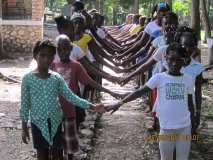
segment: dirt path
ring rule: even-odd
[[[147,126],[151,125],[151,118],[149,114],[145,113],[146,105],[141,98],[136,101],[126,104],[118,111],[114,115],[105,114],[96,125],[96,134],[93,145],[92,150],[87,158],[83,158],[81,159],[94,160],[159,160],[159,155],[158,146],[157,142],[147,141],[146,137],[150,134],[147,130]],[[36,156],[31,143],[27,145],[22,144],[20,139],[21,133],[21,123],[19,118],[20,98],[20,84],[10,83],[0,80],[0,132],[0,160],[36,160],[35,155]],[[213,93],[213,82],[208,84],[203,85],[203,93],[202,118],[202,124],[199,133],[200,141],[192,144],[192,149],[189,160],[212,160],[213,154],[213,99],[212,101]],[[21,58],[14,61],[0,61],[0,72],[7,76],[20,80],[24,73],[26,73],[33,65],[30,58],[25,59]],[[126,92],[133,88],[135,84],[131,83],[123,87],[104,81],[104,86],[111,89],[120,92]],[[105,94],[103,94],[103,103],[111,103],[116,100]],[[204,76],[212,79],[213,71],[205,72]],[[88,138],[83,145],[91,149],[91,144]],[[90,134],[91,131],[86,129],[86,134]],[[93,124],[95,121],[90,121],[88,125]],[[202,59],[206,60],[205,53]],[[154,135],[158,133],[150,133]]]
[[[116,112],[112,115],[108,114],[103,115],[97,127],[97,132],[96,134],[98,138],[96,139],[94,152],[91,156],[90,160],[150,160],[158,157],[158,153],[154,153],[156,152],[151,149],[151,143],[147,143],[145,139],[147,137],[147,133],[145,125],[146,125],[147,119],[145,119],[146,115],[144,110],[147,106],[140,98],[139,100],[129,103],[123,106],[120,110]],[[119,87],[118,85],[114,85],[110,84],[111,88],[116,88],[116,90],[121,92],[124,90],[128,90],[128,88],[132,88],[133,85],[129,85],[124,88]],[[112,102],[111,97],[104,97],[103,103],[108,103]]]
[[[93,153],[91,153],[91,160],[159,160],[158,142],[149,141],[145,140],[148,135],[155,135],[158,133],[149,133],[147,130],[147,126],[149,126],[151,122],[151,118],[149,114],[145,113],[144,109],[147,107],[141,99],[136,101],[129,103],[125,105],[118,111],[114,115],[105,114],[97,125],[97,131],[94,146]],[[203,91],[202,118],[200,127],[198,132],[199,142],[194,141],[192,144],[192,147],[189,160],[212,160],[213,154],[213,107],[212,103],[213,91],[213,82],[203,85]],[[134,84],[130,84],[122,88],[117,85],[109,84],[113,90],[121,91],[131,89],[129,88],[134,88]],[[203,73],[205,78],[212,78],[213,71]],[[202,62],[206,65],[207,56],[205,51],[202,57]],[[105,97],[104,101],[111,104],[112,100],[110,97]]]

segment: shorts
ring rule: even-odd
[[[31,123],[32,137],[33,142],[33,146],[34,148],[39,150],[44,149],[51,149],[49,148],[58,149],[62,149],[62,137],[61,126],[60,124],[55,135],[53,139],[53,145],[50,145],[45,139],[42,135],[41,131],[40,130],[35,124]],[[48,122],[48,126],[50,134],[51,136],[51,124],[49,119],[46,121]]]

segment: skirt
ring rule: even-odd
[[[65,153],[68,154],[72,154],[79,151],[79,142],[77,133],[76,122],[75,118],[64,118],[63,122],[62,123],[63,142],[63,148]]]

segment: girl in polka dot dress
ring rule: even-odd
[[[54,72],[49,70],[49,68],[54,58],[56,52],[56,48],[54,44],[49,40],[42,41],[38,41],[35,46],[33,52],[33,56],[37,63],[37,68],[24,76],[22,80],[21,91],[21,104],[20,115],[22,122],[22,138],[23,142],[27,144],[29,140],[29,130],[27,124],[30,116],[33,143],[34,147],[37,151],[37,159],[40,160],[63,160],[63,153],[61,144],[62,140],[61,133],[62,111],[59,103],[58,96],[61,95],[67,100],[75,106],[85,109],[90,108],[94,111],[103,113],[105,111],[102,104],[94,105],[89,102],[85,100],[80,98],[71,91],[62,77],[58,74]]]

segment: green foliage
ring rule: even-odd
[[[189,2],[191,0],[175,0],[173,3],[173,10],[174,12],[179,14],[181,16],[188,16],[189,14],[189,7],[190,9]]]
[[[52,11],[53,13],[57,13],[61,11],[61,7],[62,7],[68,2],[65,0],[46,0],[44,1],[45,7],[45,11]]]

